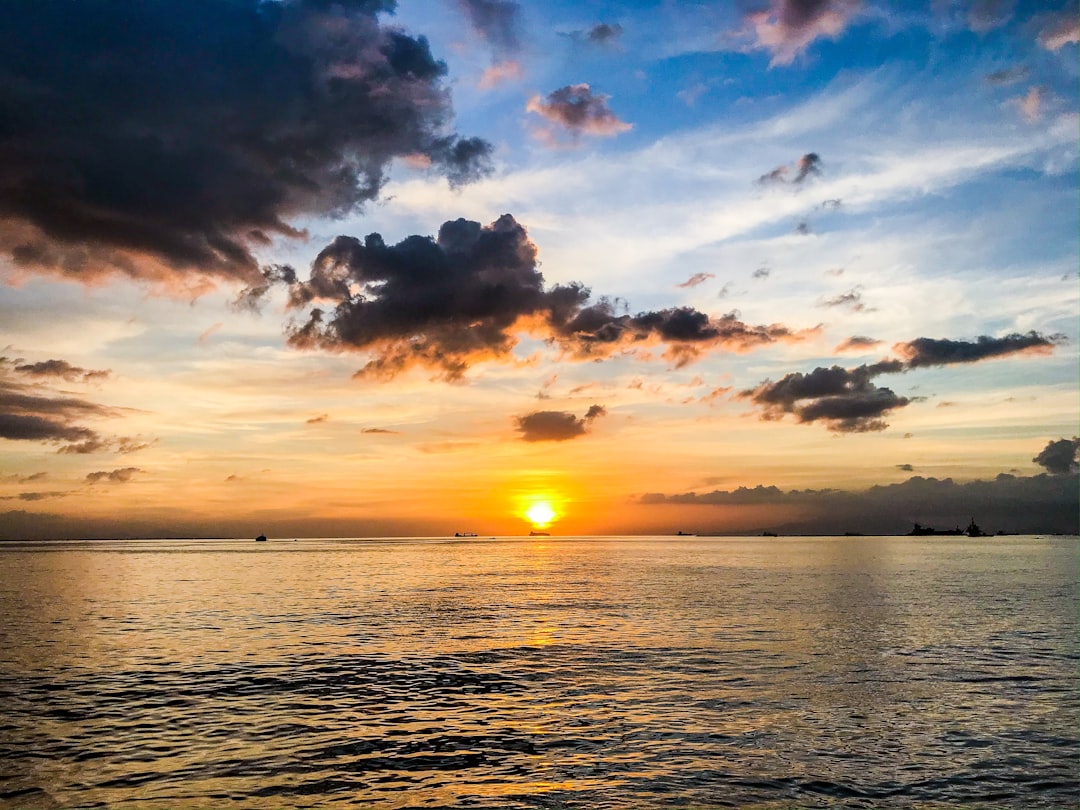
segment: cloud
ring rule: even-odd
[[[492,65],[485,70],[478,83],[479,89],[490,89],[509,81],[520,81],[523,77],[523,70],[519,61],[503,61]]]
[[[13,364],[12,369],[18,373],[38,377],[59,377],[69,382],[86,382],[106,379],[110,374],[110,370],[89,370],[74,366],[64,360],[52,359],[35,363],[23,364]],[[5,358],[0,358],[1,363]]]
[[[1015,5],[1015,0],[974,0],[968,10],[968,23],[971,30],[979,34],[986,33],[1007,23],[1012,15]]]
[[[779,420],[786,414],[793,414],[800,423],[824,422],[830,431],[844,433],[885,430],[887,423],[882,419],[893,410],[907,406],[911,400],[897,395],[891,389],[876,386],[871,380],[881,374],[901,371],[904,365],[894,360],[848,369],[837,366],[829,368],[819,367],[807,374],[798,372],[788,374],[776,382],[767,379],[756,387],[739,393],[739,398],[748,399],[761,408],[763,420]]]
[[[1073,8],[1052,20],[1041,29],[1038,35],[1038,43],[1047,50],[1056,51],[1068,44],[1080,42],[1080,19]]]
[[[20,493],[17,495],[0,497],[0,500],[10,500],[37,501],[55,498],[64,497],[72,493],[66,491],[32,491]]]
[[[906,463],[902,464],[896,464],[897,469],[904,471],[911,472],[915,471],[913,465]]]
[[[1015,100],[1015,102],[1021,114],[1026,121],[1033,123],[1037,121],[1041,116],[1045,93],[1042,87],[1031,87],[1025,95]]]
[[[875,312],[875,308],[869,307],[862,301],[862,289],[859,285],[848,291],[828,299],[821,299],[816,306],[829,308],[838,307],[842,307],[854,312]]]
[[[399,431],[380,428],[365,428],[361,430],[361,434],[395,435],[399,435]]]
[[[113,471],[98,471],[87,474],[86,479],[88,483],[92,484],[104,481],[110,483],[125,483],[131,480],[135,473],[144,472],[142,469],[135,467],[126,467],[112,470]]]
[[[611,137],[630,130],[633,126],[619,119],[608,107],[609,96],[593,92],[589,84],[584,83],[562,87],[550,93],[543,99],[538,95],[532,97],[527,103],[526,110],[539,115],[548,122],[566,131],[574,138],[584,135]],[[554,139],[555,135],[552,129],[538,130],[541,138]]]
[[[771,269],[767,267],[763,266],[758,268],[754,270],[752,274],[752,278],[760,280],[767,279],[771,274]]]
[[[1065,340],[1062,335],[1045,336],[1033,331],[1024,334],[1014,333],[999,338],[987,336],[981,336],[972,341],[943,339],[919,338],[909,342],[895,344],[893,348],[906,362],[907,368],[915,368],[977,362],[987,359],[1018,354],[1048,355],[1055,346]]]
[[[577,43],[584,43],[589,46],[600,47],[609,47],[616,46],[624,31],[622,25],[618,23],[599,23],[586,30],[577,30],[561,33],[560,36],[564,36]]]
[[[361,240],[341,235],[318,254],[307,281],[298,281],[294,272],[276,271],[253,296],[258,297],[273,283],[286,283],[293,308],[328,301],[333,309],[313,308],[302,322],[287,326],[288,343],[295,348],[366,352],[373,356],[357,374],[386,379],[415,366],[433,369],[445,380],[459,380],[471,364],[485,360],[508,360],[521,332],[528,332],[556,346],[571,360],[602,359],[625,349],[663,345],[663,358],[680,367],[707,351],[718,349],[741,352],[768,344],[799,341],[805,336],[779,324],[752,326],[741,321],[735,311],[716,318],[687,306],[629,314],[608,299],[591,300],[591,290],[576,282],[547,288],[537,266],[537,250],[520,224],[507,213],[488,226],[462,219],[443,223],[437,237],[410,236],[396,245],[387,245],[378,233]]]
[[[883,417],[913,401],[871,381],[879,375],[905,372],[917,368],[969,363],[1016,354],[1047,354],[1064,338],[1057,335],[1045,337],[1033,331],[1025,335],[1013,334],[998,338],[983,335],[973,341],[921,338],[894,345],[894,349],[903,359],[888,359],[851,369],[818,367],[809,373],[789,373],[776,382],[767,379],[754,388],[741,391],[737,396],[750,401],[760,408],[762,420],[778,420],[791,413],[799,423],[823,422],[829,430],[842,433],[880,431],[888,426]]]
[[[61,452],[93,452],[108,448],[109,442],[93,430],[79,423],[82,419],[115,415],[112,409],[81,399],[65,396],[45,396],[27,391],[24,387],[0,379],[0,438],[14,440],[70,443],[61,448]]]
[[[857,0],[769,0],[766,9],[749,13],[746,18],[753,30],[757,47],[769,50],[772,54],[771,65],[788,65],[815,40],[821,37],[837,38],[860,9],[861,3]]]
[[[1023,80],[1029,75],[1030,71],[1028,67],[1023,65],[1019,65],[985,74],[985,81],[990,84],[1005,86],[1011,85]]]
[[[589,42],[596,44],[609,44],[619,39],[623,33],[623,29],[621,25],[617,23],[612,24],[604,23],[600,23],[593,26],[588,32],[586,37]]]
[[[521,438],[527,442],[546,441],[563,441],[572,439],[585,434],[588,424],[593,420],[606,414],[606,409],[602,406],[593,404],[583,417],[579,418],[570,412],[556,411],[538,411],[516,418],[518,431],[522,434]]]
[[[802,156],[791,166],[786,165],[780,166],[759,177],[757,181],[759,185],[788,184],[800,185],[810,177],[821,175],[821,157],[815,153],[807,153]],[[790,181],[786,178],[791,173],[795,174]]]
[[[459,0],[459,5],[465,13],[472,27],[492,48],[497,55],[513,54],[521,50],[520,34],[521,24],[521,10],[519,4],[510,0]]]
[[[689,288],[697,286],[711,279],[715,278],[714,274],[706,272],[698,272],[689,277],[686,281],[675,285],[678,288]]]
[[[0,357],[0,439],[61,444],[57,452],[64,454],[85,454],[114,450],[121,453],[135,452],[151,445],[156,441],[144,442],[141,437],[105,436],[83,423],[88,420],[117,417],[116,409],[79,398],[48,390],[47,383],[52,379],[81,382],[105,378],[110,372],[81,369],[62,360],[52,360],[31,364]],[[28,384],[14,378],[16,374],[43,380]]]
[[[1032,461],[1046,469],[1051,475],[1064,475],[1077,472],[1078,466],[1078,448],[1080,448],[1080,440],[1076,436],[1072,439],[1062,439],[1049,442],[1046,446]]]
[[[329,414],[321,414],[314,417],[309,418],[305,420],[305,424],[317,424],[325,422],[329,419]]]
[[[851,530],[866,533],[894,534],[908,532],[914,523],[944,528],[966,525],[973,515],[985,529],[1015,532],[1076,532],[1078,523],[1077,474],[1022,477],[1002,473],[992,479],[959,483],[950,478],[940,479],[914,476],[901,483],[873,487],[860,491],[820,490],[782,490],[774,486],[673,494],[649,493],[638,498],[641,504],[710,507],[723,507],[727,521],[736,507],[768,507],[776,529],[796,533],[838,534]],[[743,521],[760,527],[760,508]]]
[[[838,345],[834,350],[835,352],[856,351],[861,351],[873,348],[881,345],[882,341],[868,337],[859,335],[855,335],[847,338]]]
[[[167,3],[116,4],[107,0],[38,0],[8,9],[0,35],[0,108],[4,109],[4,148],[0,153],[0,250],[26,271],[59,273],[86,281],[107,272],[143,279],[205,283],[209,277],[253,281],[259,273],[254,251],[275,236],[301,236],[290,221],[306,216],[347,214],[378,195],[392,160],[420,154],[456,186],[487,171],[492,146],[478,139],[463,139],[446,129],[452,114],[443,63],[432,57],[426,40],[381,23],[378,15],[394,4],[375,0],[330,3],[323,0],[192,0],[181,13]]]

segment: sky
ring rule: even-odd
[[[0,45],[0,537],[375,536],[566,534],[907,532],[914,522],[947,529],[975,518],[988,531],[1077,531],[1078,340],[1078,10],[1075,2],[809,0],[609,2],[602,0],[141,0],[38,0],[7,11]]]

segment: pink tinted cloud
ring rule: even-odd
[[[747,14],[747,19],[756,38],[756,46],[772,52],[771,66],[789,64],[814,41],[821,37],[837,38],[862,6],[859,0],[770,0],[767,8]]]

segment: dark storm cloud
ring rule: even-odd
[[[679,307],[630,315],[617,313],[615,306],[610,301],[602,300],[597,303],[579,308],[571,318],[562,318],[563,312],[553,311],[551,321],[559,343],[571,349],[577,357],[607,356],[614,348],[637,343],[658,342],[668,345],[663,357],[678,367],[685,366],[706,351],[717,348],[740,352],[776,342],[793,342],[801,339],[800,335],[779,324],[752,326],[741,321],[737,312],[733,311],[719,317],[713,317],[689,307]]]
[[[543,99],[537,95],[529,100],[526,109],[539,115],[549,122],[562,128],[573,135],[613,136],[630,129],[631,125],[619,119],[608,106],[609,96],[594,92],[587,83],[562,87],[550,93]]]
[[[797,372],[786,375],[778,381],[766,380],[755,388],[740,392],[739,397],[750,400],[760,408],[764,419],[775,420],[792,413],[800,423],[824,422],[830,431],[846,433],[884,430],[887,424],[882,417],[912,401],[896,394],[891,389],[877,386],[871,380],[881,374],[903,371],[903,364],[898,361],[883,361],[872,365],[862,365],[850,370],[835,365],[830,368],[819,367],[807,374]]]
[[[1078,466],[1078,448],[1080,448],[1080,441],[1075,436],[1072,440],[1062,439],[1049,442],[1046,446],[1032,461],[1043,467],[1050,473],[1054,475],[1064,475],[1077,472]]]
[[[685,281],[674,286],[681,288],[689,288],[697,286],[711,279],[715,278],[714,274],[706,272],[698,272],[691,276]]]
[[[142,469],[135,467],[127,467],[115,469],[111,471],[98,471],[87,474],[86,479],[88,483],[92,484],[104,481],[110,483],[126,483],[131,480],[135,473],[144,472]]]
[[[59,377],[69,382],[85,382],[105,379],[110,375],[110,370],[89,370],[74,366],[66,361],[57,359],[51,359],[44,361],[26,364],[14,364],[12,367],[15,372],[31,376],[42,377]]]
[[[589,422],[606,414],[606,409],[599,405],[591,405],[584,417],[579,418],[570,412],[554,411],[538,411],[516,418],[518,431],[522,434],[521,438],[527,442],[546,441],[563,441],[572,439],[585,434]]]
[[[501,56],[507,56],[520,51],[521,10],[519,4],[510,0],[459,0],[459,4],[475,31],[487,41],[495,52]]]
[[[301,0],[191,0],[180,7],[168,2],[115,3],[110,0],[36,0],[7,7],[0,37],[0,249],[23,267],[85,278],[110,270],[141,278],[172,279],[186,271],[255,281],[258,267],[251,251],[277,235],[298,236],[289,219],[311,215],[344,215],[379,194],[389,162],[398,157],[422,156],[454,183],[467,182],[487,167],[491,147],[483,141],[458,138],[447,130],[452,113],[444,78],[447,68],[430,54],[427,41],[383,24],[377,15],[392,9],[393,2]]]
[[[958,483],[953,480],[915,476],[902,483],[874,487],[856,492],[833,490],[781,490],[774,486],[675,494],[650,493],[639,497],[642,504],[711,507],[725,507],[725,520],[730,521],[732,507],[766,506],[774,516],[775,528],[793,533],[839,534],[851,530],[871,534],[891,534],[908,532],[914,523],[941,528],[964,527],[974,515],[984,530],[1016,532],[1076,532],[1078,523],[1077,474],[1021,477],[1003,473],[993,479]],[[760,512],[746,519],[748,527],[760,523]]]
[[[908,368],[949,365],[976,362],[987,359],[1022,353],[1039,354],[1049,354],[1056,345],[1063,341],[1064,337],[1060,335],[1045,336],[1032,331],[1025,334],[1014,333],[1002,337],[980,336],[973,341],[925,338],[919,338],[906,343],[896,344],[894,348],[905,360]]]
[[[663,357],[681,367],[708,350],[746,351],[766,344],[800,340],[803,336],[779,324],[751,326],[741,321],[734,312],[716,318],[686,306],[630,315],[608,299],[591,300],[591,291],[578,282],[546,288],[537,266],[537,250],[523,227],[507,214],[487,226],[461,219],[444,223],[435,239],[412,235],[396,245],[387,245],[378,233],[361,240],[341,235],[319,253],[307,281],[289,283],[289,299],[294,308],[317,302],[304,321],[288,327],[289,344],[298,348],[367,352],[373,356],[358,375],[389,378],[413,366],[433,368],[446,380],[460,379],[470,364],[486,359],[506,359],[516,344],[518,332],[527,331],[550,342],[574,359],[601,359],[630,347],[665,346]]]
[[[780,166],[759,177],[757,181],[760,185],[784,184],[801,185],[809,178],[821,174],[821,157],[815,153],[807,153],[802,156],[791,166],[786,165]],[[792,175],[790,180],[787,178]]]
[[[871,380],[879,375],[900,373],[921,367],[968,363],[1020,353],[1049,353],[1063,338],[1057,335],[1045,337],[1033,331],[1025,335],[1013,334],[1000,338],[981,336],[973,341],[921,338],[905,343],[896,344],[894,348],[904,359],[889,359],[851,369],[818,367],[810,373],[792,372],[775,382],[767,379],[755,388],[741,391],[737,397],[749,400],[759,407],[764,420],[778,420],[791,413],[801,423],[824,422],[829,429],[838,432],[861,432],[882,430],[888,426],[883,417],[896,409],[904,407],[914,400],[898,395],[890,389],[876,386]]]

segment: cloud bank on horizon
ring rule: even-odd
[[[412,531],[416,488],[477,507],[517,471],[578,488],[582,531],[606,531],[597,521],[653,475],[692,495],[703,478],[802,493],[810,480],[841,488],[872,511],[878,486],[919,488],[892,477],[917,470],[928,481],[960,481],[949,494],[986,495],[974,482],[991,480],[1005,498],[1029,497],[1075,473],[1078,328],[1076,169],[1078,15],[1071,2],[900,3],[869,0],[765,0],[759,4],[622,2],[596,7],[568,0],[197,0],[190,4],[38,1],[10,10],[0,40],[0,432],[0,499],[57,503],[56,520],[122,507],[144,526],[183,524],[183,497],[200,498],[222,517],[243,488],[246,508]],[[701,504],[700,495],[637,497],[623,527],[655,527],[656,506]],[[375,476],[380,494],[356,500],[345,482]],[[464,476],[444,463],[467,454],[478,460]],[[586,474],[588,454],[611,461]]]

